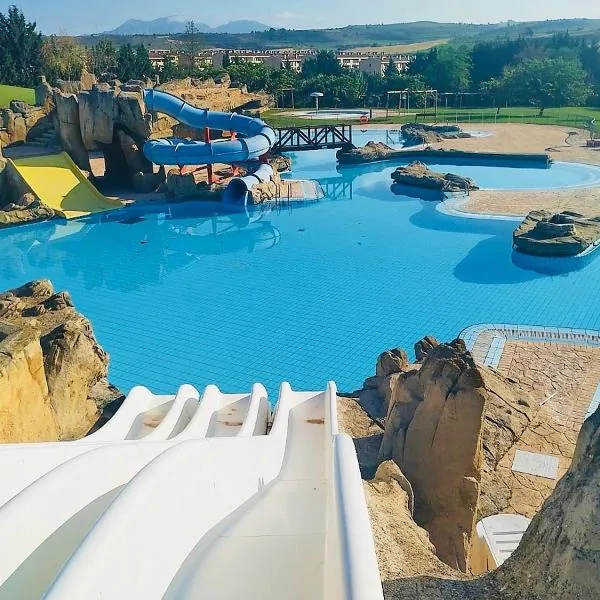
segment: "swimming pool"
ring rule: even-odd
[[[282,379],[301,389],[322,389],[327,379],[335,379],[343,392],[355,389],[373,372],[377,355],[384,349],[398,345],[408,349],[426,333],[447,341],[473,323],[505,322],[600,330],[600,261],[592,258],[575,271],[557,269],[549,274],[514,264],[511,247],[512,223],[451,217],[435,211],[435,203],[394,195],[390,190],[389,165],[374,165],[337,169],[333,152],[299,154],[291,177],[320,177],[331,198],[315,203],[284,205],[270,211],[263,206],[255,214],[219,214],[219,206],[196,203],[163,206],[146,213],[140,207],[112,214],[104,223],[95,218],[67,223],[51,222],[0,232],[0,278],[3,290],[36,278],[51,278],[56,288],[70,290],[77,306],[92,322],[99,341],[111,355],[111,380],[125,391],[135,384],[147,385],[156,392],[172,392],[184,381],[201,387],[214,382],[225,391],[248,391],[253,381],[262,381],[273,395]],[[552,169],[534,173],[542,181],[552,181]]]

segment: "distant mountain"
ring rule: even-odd
[[[122,36],[141,35],[180,34],[185,32],[186,26],[188,21],[180,20],[175,17],[164,17],[148,21],[133,19],[127,21],[112,31],[104,32],[108,35],[118,35]],[[213,28],[205,23],[195,22],[195,26],[200,33],[216,33],[239,34],[247,34],[255,31],[260,32],[268,30],[269,26],[259,22],[250,20],[236,20]]]

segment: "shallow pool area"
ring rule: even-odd
[[[373,372],[378,353],[391,346],[409,348],[427,333],[443,340],[453,339],[463,328],[476,323],[515,323],[600,330],[600,261],[592,256],[575,269],[570,264],[542,271],[524,258],[515,262],[511,245],[513,222],[465,219],[438,213],[433,202],[392,193],[390,173],[395,163],[337,168],[334,151],[298,153],[290,177],[319,179],[328,195],[323,201],[261,206],[251,213],[224,213],[219,205],[198,202],[126,209],[107,216],[67,222],[49,222],[0,232],[0,279],[4,290],[38,278],[50,278],[57,289],[70,291],[78,309],[91,320],[99,341],[111,356],[110,379],[124,390],[141,383],[156,392],[172,392],[183,382],[201,386],[214,382],[225,391],[249,390],[252,383],[261,380],[273,393],[283,379],[300,389],[321,389],[328,379],[335,379],[341,391],[351,391]],[[535,175],[535,187],[553,187],[569,180],[573,186],[582,181],[578,170],[558,163],[547,169],[465,167],[444,168],[467,174],[477,168],[484,187],[499,187],[502,182],[524,186]]]

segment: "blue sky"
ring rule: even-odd
[[[361,0],[297,0],[285,3],[272,0],[228,0],[221,2],[202,0],[181,0],[173,2],[156,0],[0,0],[0,12],[4,12],[11,3],[19,6],[30,20],[35,20],[44,33],[78,34],[112,29],[128,19],[135,18],[147,20],[172,15],[204,22],[214,25],[237,19],[254,19],[274,26],[296,28],[318,28],[351,24],[400,22],[422,20],[477,22],[492,22],[509,20],[535,20],[574,17],[600,18],[600,2],[593,0],[546,0],[542,3],[534,0],[457,0],[421,0],[417,2],[405,2],[401,0],[378,0],[372,3]]]

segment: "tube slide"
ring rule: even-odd
[[[159,112],[177,119],[180,123],[199,130],[208,128],[235,132],[241,138],[233,140],[208,143],[177,138],[152,140],[146,142],[143,149],[146,158],[156,164],[163,165],[185,165],[221,163],[230,164],[245,163],[257,160],[270,150],[275,141],[275,131],[262,120],[233,113],[216,112],[194,107],[174,95],[154,89],[148,89],[143,93],[148,112]],[[259,182],[270,180],[274,170],[268,165],[260,165],[254,173],[243,178],[234,178],[229,185],[226,197],[228,201],[239,203],[250,189]]]
[[[262,120],[232,113],[216,112],[191,106],[181,99],[168,93],[148,88],[144,94],[147,111],[159,112],[172,117],[187,126],[201,130],[206,128],[231,131],[244,137],[234,140],[209,143],[177,139],[149,140],[144,146],[144,155],[155,164],[174,164],[178,165],[199,164],[212,164],[219,162],[229,164],[255,160],[270,150],[275,141],[275,132]]]

